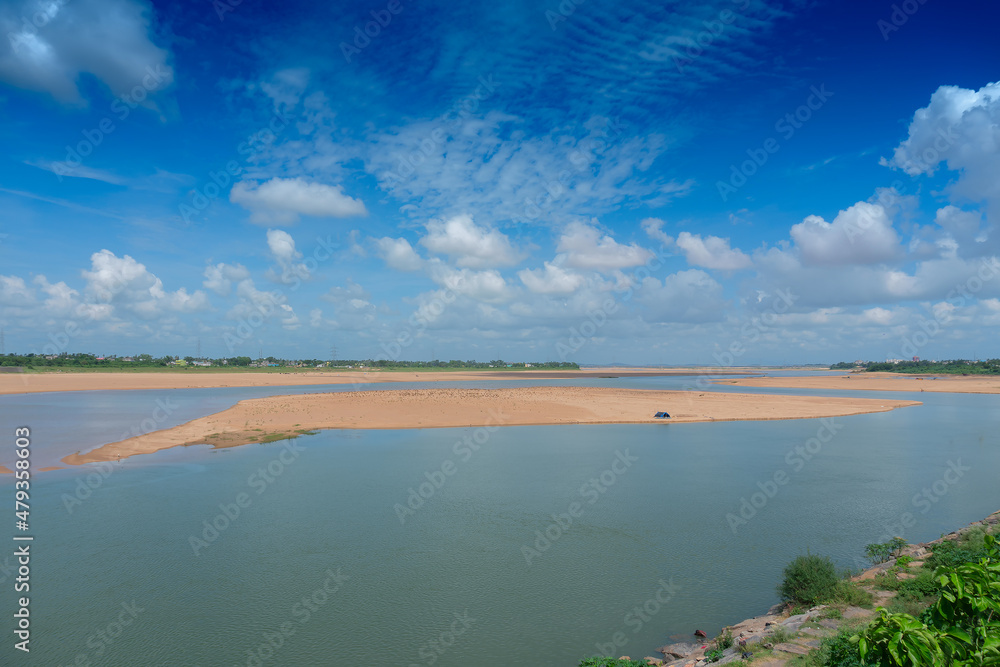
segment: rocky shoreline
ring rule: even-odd
[[[771,654],[751,662],[756,667],[777,667],[819,648],[822,638],[835,635],[846,621],[874,616],[874,609],[848,606],[831,615],[832,605],[818,605],[802,613],[790,615],[791,604],[777,604],[762,615],[748,619],[722,629],[720,636],[730,632],[734,641],[733,646],[723,650],[721,658],[712,662],[706,660],[706,652],[716,649],[716,641],[707,639],[670,644],[657,649],[663,658],[647,657],[643,660],[650,664],[665,667],[701,667],[709,665],[721,665],[743,659],[748,646],[766,650]],[[985,518],[929,542],[908,545],[900,550],[899,555],[911,558],[910,566],[918,567],[929,554],[931,546],[946,541],[955,541],[968,531],[983,528],[996,532],[995,526],[1000,525],[1000,510]],[[896,558],[890,558],[887,562],[868,568],[850,580],[856,582],[867,581],[887,572],[896,564]],[[884,606],[895,594],[891,591],[874,590],[874,607]],[[907,578],[914,575],[901,572],[897,576]]]

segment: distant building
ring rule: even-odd
[[[913,362],[919,362],[920,360],[921,359],[917,356],[913,356],[912,359]]]

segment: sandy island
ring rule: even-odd
[[[847,373],[818,376],[778,377],[760,377],[716,380],[716,384],[727,384],[741,386],[788,388],[869,390],[880,391],[966,393],[976,393],[995,394],[1000,393],[1000,376],[970,376],[936,375],[916,376],[877,372],[875,373]]]
[[[573,370],[478,371],[352,371],[230,372],[173,371],[167,372],[60,372],[0,374],[0,395],[7,394],[66,391],[167,389],[188,388],[243,387],[400,382],[566,379],[656,376],[741,375],[760,372],[752,369],[727,368],[657,369],[616,367]]]
[[[209,444],[219,448],[284,439],[319,429],[393,429],[517,425],[661,423],[816,418],[889,411],[899,407],[919,405],[917,401],[824,397],[813,397],[575,387],[518,387],[499,389],[433,389],[351,392],[278,396],[244,400],[225,411],[164,430],[108,444],[84,454],[77,453],[62,459],[68,464],[108,461],[184,445]],[[655,420],[653,414],[664,409],[671,414],[671,420]]]

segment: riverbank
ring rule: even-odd
[[[216,372],[180,369],[155,372],[109,371],[50,371],[38,373],[0,373],[0,394],[102,390],[134,390],[233,387],[253,387],[354,384],[359,386],[370,383],[456,381],[509,380],[640,377],[649,376],[721,376],[759,373],[759,369],[728,368],[723,371],[717,367],[672,369],[608,367],[573,370],[517,370],[459,371],[441,370],[424,371],[362,370],[308,370],[281,372],[262,370]]]
[[[62,460],[70,465],[113,460],[179,446],[201,444],[226,447],[291,438],[318,429],[396,429],[532,425],[678,423],[713,421],[749,421],[835,417],[878,412],[921,404],[917,401],[835,397],[818,397],[580,387],[515,387],[499,389],[431,389],[351,392],[277,396],[245,400],[224,411],[171,428],[108,444],[89,452],[70,455]],[[667,420],[653,418],[661,410],[671,414]]]
[[[715,384],[727,384],[737,386],[803,389],[842,389],[872,391],[967,393],[996,394],[1000,393],[1000,376],[952,376],[948,375],[912,376],[877,372],[873,373],[842,373],[819,376],[761,377],[716,380]]]
[[[790,605],[775,605],[766,614],[748,619],[722,629],[720,636],[728,633],[733,639],[733,646],[724,650],[721,659],[710,663],[705,660],[706,652],[716,648],[716,640],[704,640],[671,644],[658,649],[664,658],[645,657],[647,663],[664,667],[703,667],[710,664],[719,665],[741,661],[743,652],[754,654],[742,663],[758,667],[778,667],[804,664],[801,659],[819,649],[823,638],[835,636],[844,629],[855,629],[874,616],[878,607],[886,607],[892,600],[896,593],[875,587],[876,577],[892,576],[899,581],[915,578],[934,545],[947,541],[958,542],[966,533],[984,529],[995,535],[1000,534],[1000,510],[989,516],[934,540],[924,543],[910,544],[900,550],[897,557],[867,569],[850,579],[872,593],[873,601],[871,608],[834,604],[818,605],[800,613],[790,614]]]

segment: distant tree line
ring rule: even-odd
[[[453,360],[447,361],[434,360],[429,361],[361,360],[281,359],[270,356],[255,360],[248,356],[240,356],[225,358],[204,358],[167,356],[157,357],[147,354],[99,357],[89,353],[64,353],[57,355],[21,354],[9,354],[0,356],[0,366],[10,366],[30,368],[91,368],[126,369],[177,366],[249,367],[253,366],[288,367],[315,367],[320,366],[343,367],[367,367],[384,369],[427,368],[455,368],[478,369],[500,368],[517,369],[531,368],[548,369],[579,369],[579,365],[572,362],[506,362],[499,360],[485,362]]]
[[[840,362],[830,366],[831,370],[857,370],[869,372],[889,372],[913,374],[936,374],[989,375],[1000,374],[1000,359],[991,359],[983,361],[957,360],[923,360],[919,361],[861,362]]]

